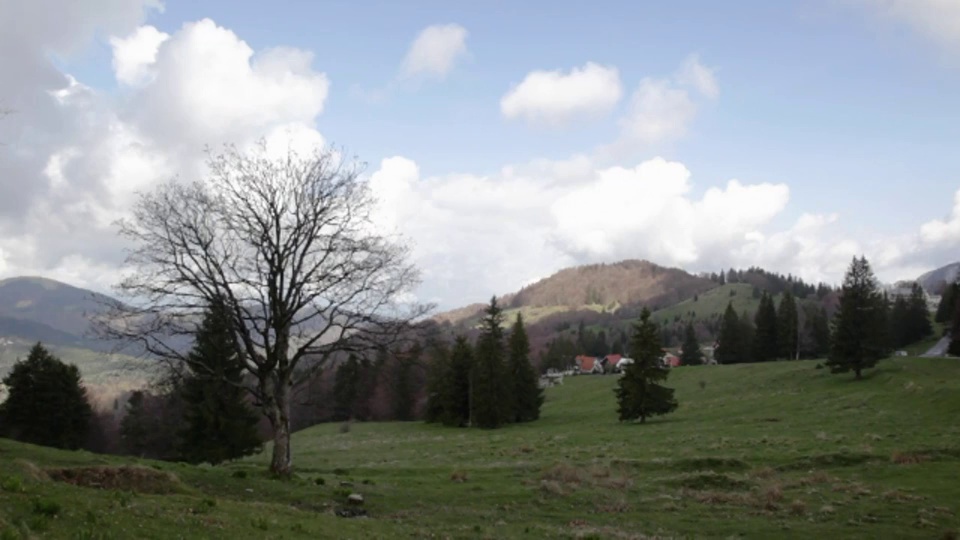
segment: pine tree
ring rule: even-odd
[[[496,428],[510,420],[511,405],[514,396],[509,394],[509,385],[506,379],[505,360],[506,354],[504,342],[502,309],[498,305],[494,296],[486,309],[475,349],[475,359],[472,380],[472,425],[484,428]]]
[[[65,449],[78,449],[85,442],[93,413],[81,380],[80,372],[75,365],[63,363],[60,359],[54,356],[38,342],[30,351],[26,360],[16,362],[3,380],[8,390],[7,398],[0,407],[0,435],[28,443]]]
[[[618,381],[618,387],[615,391],[618,403],[618,412],[620,421],[633,421],[637,419],[643,424],[647,417],[666,414],[675,410],[678,405],[674,397],[674,390],[657,384],[666,380],[670,370],[661,366],[662,349],[658,329],[650,319],[651,313],[645,306],[641,313],[639,323],[635,325],[630,350],[634,363],[628,366]]]
[[[512,386],[512,409],[511,422],[528,422],[539,418],[541,406],[544,400],[543,390],[539,386],[539,379],[529,359],[529,343],[521,314],[518,313],[509,338],[509,348],[508,365],[509,381]]]
[[[474,351],[467,339],[460,335],[455,342],[451,357],[449,384],[445,400],[447,409],[443,422],[446,425],[457,426],[461,427],[470,425],[471,415],[471,378],[473,374],[474,362]]]
[[[441,422],[446,408],[444,390],[449,385],[450,365],[450,354],[446,347],[441,344],[436,344],[429,352],[427,368],[426,389],[427,399],[424,411],[424,420],[428,423],[434,423]]]
[[[817,311],[812,325],[813,329],[814,353],[814,357],[819,358],[829,354],[831,339],[831,333],[829,319],[825,308],[821,306],[819,310]]]
[[[406,354],[396,359],[393,368],[393,383],[391,391],[391,406],[393,418],[399,421],[408,421],[413,419],[414,395],[413,397],[412,366],[418,362],[422,353],[420,345],[416,343]]]
[[[772,298],[764,291],[760,299],[760,303],[754,318],[756,328],[753,341],[753,361],[764,362],[773,360],[777,357],[778,349],[777,327],[778,323],[776,311]]]
[[[753,345],[755,338],[755,328],[752,322],[752,318],[748,314],[745,309],[739,318],[740,324],[740,328],[741,350],[739,354],[743,362],[747,363],[755,361],[753,358]]]
[[[722,320],[718,343],[715,353],[715,356],[719,364],[727,364],[740,363],[746,361],[741,356],[743,348],[743,341],[741,335],[741,326],[739,318],[733,308],[732,303],[728,303]]]
[[[699,365],[703,363],[704,356],[697,338],[692,322],[688,322],[685,329],[684,335],[684,339],[681,350],[681,363],[686,366]]]
[[[183,460],[192,463],[218,463],[252,454],[261,448],[261,442],[257,434],[258,417],[245,401],[245,391],[243,387],[243,367],[230,323],[222,304],[214,304],[208,309],[195,337],[195,343],[186,363],[190,372],[182,383],[181,392],[186,408],[184,412],[184,427],[179,435],[179,452]]]
[[[346,361],[340,364],[336,369],[333,389],[334,399],[334,409],[333,420],[342,421],[355,418],[355,407],[358,397],[361,372],[360,360],[352,353]]]
[[[865,257],[854,258],[844,280],[841,292],[839,308],[834,318],[834,327],[829,356],[826,363],[830,368],[832,373],[842,373],[853,371],[857,379],[861,378],[862,370],[874,367],[878,361],[888,355],[886,344],[886,301],[879,291],[876,279]]]
[[[796,359],[799,353],[799,322],[796,302],[793,294],[789,290],[784,293],[777,310],[777,327],[778,357],[786,359]]]
[[[120,434],[122,446],[125,453],[143,458],[147,456],[150,446],[150,438],[154,431],[151,426],[152,420],[146,408],[144,391],[137,390],[132,393],[128,399],[125,409],[125,413],[120,425]]]
[[[889,334],[891,345],[895,348],[900,348],[912,342],[910,336],[910,324],[907,301],[902,297],[898,297],[894,302],[890,314],[890,322]]]
[[[951,340],[948,346],[947,354],[954,356],[960,356],[960,296],[958,296],[955,305],[954,313],[952,319]]]
[[[945,287],[935,317],[936,322],[944,323],[952,320],[953,318],[957,302],[960,297],[960,283],[955,282]]]
[[[908,328],[907,335],[910,344],[919,341],[932,335],[933,329],[930,319],[930,315],[923,289],[918,283],[914,282],[911,287],[911,293],[907,303],[907,322]]]

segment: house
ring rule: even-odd
[[[680,357],[672,353],[665,351],[661,359],[661,362],[664,367],[680,367],[681,363]]]
[[[633,359],[626,357],[621,357],[615,365],[615,372],[623,373],[627,366],[631,365],[635,362]]]
[[[583,355],[578,355],[575,359],[576,364],[579,369],[579,374],[604,374],[604,367],[601,358]]]

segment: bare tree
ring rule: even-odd
[[[130,219],[121,222],[121,235],[134,243],[126,261],[131,272],[116,288],[125,302],[113,302],[97,326],[104,337],[138,343],[149,356],[183,363],[186,338],[192,335],[204,309],[217,299],[227,306],[235,330],[237,352],[256,384],[249,389],[273,428],[272,473],[284,476],[291,474],[290,403],[294,389],[340,353],[370,350],[400,336],[409,323],[425,314],[429,307],[404,300],[419,281],[419,271],[408,262],[408,250],[398,239],[378,232],[371,221],[375,202],[356,162],[347,162],[330,150],[318,151],[305,158],[290,151],[281,159],[270,159],[263,142],[253,151],[244,152],[231,147],[209,159],[209,174],[205,181],[188,184],[171,181],[140,197]]]

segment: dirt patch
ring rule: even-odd
[[[684,488],[692,490],[703,491],[717,490],[724,491],[741,491],[748,490],[753,487],[752,483],[730,475],[711,472],[696,474],[686,475],[674,480],[675,483]]]
[[[719,457],[706,457],[702,458],[683,459],[675,461],[672,465],[672,469],[683,471],[713,471],[718,472],[723,471],[746,470],[749,466],[747,463],[737,458]]]
[[[866,453],[838,452],[805,457],[786,464],[780,465],[777,469],[782,471],[799,470],[822,468],[833,468],[855,466],[880,459],[875,455]]]
[[[175,474],[145,467],[127,466],[119,467],[84,467],[45,470],[50,479],[82,487],[127,491],[156,494],[181,493],[187,491]]]

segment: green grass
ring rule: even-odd
[[[672,323],[675,318],[687,319],[691,311],[695,312],[695,319],[707,319],[715,315],[721,317],[730,301],[739,316],[745,311],[752,315],[757,309],[759,305],[759,298],[753,298],[753,285],[741,283],[728,283],[699,294],[696,301],[692,298],[688,299],[666,308],[658,310],[653,313],[653,321]],[[774,297],[775,304],[779,304],[780,294]]]
[[[153,494],[76,487],[48,480],[37,468],[123,464],[132,460],[35,448],[6,441],[0,442],[0,538],[39,536],[53,538],[397,538],[640,538],[644,537],[851,538],[938,538],[960,527],[960,487],[955,480],[960,461],[960,360],[900,358],[883,361],[863,382],[815,368],[816,362],[678,368],[669,377],[681,405],[676,413],[638,426],[616,422],[613,376],[580,376],[548,391],[541,421],[494,431],[452,429],[418,423],[358,423],[346,434],[336,425],[317,426],[294,435],[296,478],[287,483],[264,476],[267,454],[218,468],[141,462],[168,474]],[[370,519],[339,519],[332,511],[350,491],[365,495]]]

